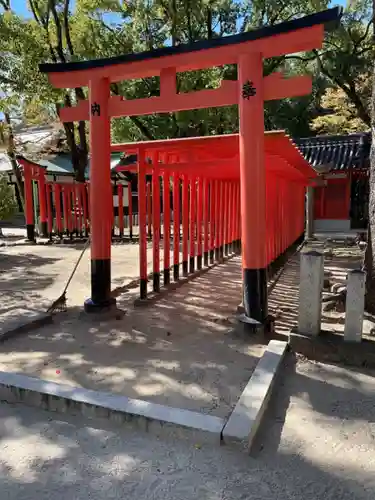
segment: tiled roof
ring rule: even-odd
[[[73,168],[70,154],[60,153],[58,154],[47,155],[42,159],[36,161],[34,162],[45,168],[48,174],[53,175],[73,175]],[[11,165],[8,156],[5,154],[0,154],[0,173],[11,173],[12,171]],[[121,157],[121,153],[114,152],[116,153],[111,153],[110,165],[112,171],[119,163]],[[89,158],[86,176],[89,176],[90,160]]]
[[[330,170],[338,170],[368,168],[370,151],[371,139],[369,133],[361,133],[359,134],[354,134],[338,136],[320,136],[307,138],[295,139],[295,142],[305,159],[317,170],[321,167],[330,167]]]

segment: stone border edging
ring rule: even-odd
[[[224,443],[240,443],[250,451],[264,414],[269,402],[275,380],[280,369],[288,346],[287,342],[276,340],[271,340],[240,397],[233,411],[223,429],[222,436]]]
[[[64,385],[16,373],[0,372],[0,399],[9,403],[15,403],[20,402],[52,411],[67,413],[80,413],[88,417],[101,418],[106,418],[119,424],[132,423],[149,431],[151,427],[157,427],[156,431],[165,430],[170,434],[174,431],[188,431],[193,432],[195,438],[202,440],[215,441],[220,444],[222,430],[225,423],[224,419],[216,416],[207,415],[189,410],[174,408],[141,400],[133,399],[120,395]]]

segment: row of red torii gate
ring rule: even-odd
[[[107,310],[116,303],[111,294],[111,240],[114,232],[113,199],[110,166],[110,152],[120,151],[127,155],[136,155],[136,163],[122,168],[137,174],[138,198],[136,229],[133,217],[129,217],[132,233],[139,240],[140,268],[140,298],[146,299],[148,291],[147,257],[148,237],[151,231],[153,262],[152,285],[154,292],[160,291],[162,273],[163,284],[167,285],[180,277],[241,250],[243,274],[243,298],[246,320],[265,324],[268,318],[267,301],[267,269],[285,250],[303,235],[305,214],[305,188],[313,182],[316,174],[284,132],[264,132],[264,101],[306,94],[311,91],[311,79],[306,76],[286,78],[280,73],[263,76],[263,59],[322,47],[325,31],[338,24],[342,9],[334,8],[295,20],[237,35],[107,59],[59,64],[42,64],[39,69],[47,74],[52,85],[59,88],[88,87],[88,100],[78,102],[76,107],[61,108],[60,117],[62,121],[90,120],[90,182],[86,185],[48,185],[38,167],[23,159],[28,236],[33,237],[32,181],[36,179],[41,187],[39,205],[47,216],[46,223],[50,229],[90,232],[91,258],[91,296],[85,303],[86,312]],[[113,117],[151,114],[230,105],[239,105],[239,134],[110,145],[110,121]],[[228,64],[237,64],[237,80],[223,82],[219,88],[185,93],[176,93],[176,73]],[[160,76],[160,96],[130,100],[110,95],[110,83],[149,76]],[[120,232],[124,229],[123,204],[119,203],[118,225]],[[124,196],[124,187],[116,185],[118,198]]]

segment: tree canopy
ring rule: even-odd
[[[28,0],[28,17],[19,16],[16,7],[20,0],[0,0],[3,13],[0,18],[0,34],[2,41],[2,51],[0,55],[0,84],[1,88],[0,109],[7,111],[15,105],[28,121],[33,123],[57,120],[58,107],[71,105],[87,97],[87,89],[82,88],[66,91],[53,89],[38,69],[38,64],[45,61],[62,62],[105,57],[223,36],[291,19],[328,8],[329,0],[174,0],[58,0]],[[340,28],[328,35],[323,49],[310,53],[266,60],[265,73],[283,69],[289,75],[307,73],[313,75],[313,93],[309,96],[267,103],[265,109],[266,129],[284,129],[293,136],[306,136],[321,132],[345,132],[368,128],[370,124],[368,99],[369,87],[366,83],[372,64],[371,0],[355,0],[349,2]],[[215,109],[196,110],[167,114],[115,119],[112,124],[112,138],[114,142],[228,133],[238,131],[237,107]],[[87,123],[64,123],[64,129],[78,180],[82,180],[89,151]],[[178,75],[178,90],[185,91],[216,87],[223,78],[236,79],[236,68],[229,66]],[[112,85],[112,92],[129,99],[157,95],[159,91],[159,79],[155,77],[122,82]],[[343,120],[329,124],[330,109]],[[345,124],[350,112],[350,128]]]

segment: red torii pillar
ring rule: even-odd
[[[245,311],[247,318],[264,324],[268,316],[267,305],[266,221],[266,188],[264,150],[264,109],[263,86],[263,61],[260,53],[241,56],[238,64],[239,86],[240,91],[239,100],[239,116],[240,120],[239,134],[240,172],[241,206],[241,226],[243,281],[243,299]]]
[[[110,122],[109,111],[110,83],[108,78],[97,78],[89,81],[90,131],[90,150],[91,154],[90,185],[91,251],[91,298],[87,299],[84,305],[85,311],[90,312],[103,309],[115,304],[115,299],[111,297],[111,237],[112,215],[112,190],[110,170]]]

